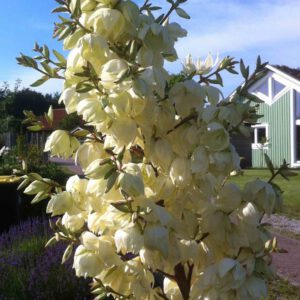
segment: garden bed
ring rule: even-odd
[[[55,300],[59,299],[70,300],[76,299],[81,300],[86,299],[90,299],[89,281],[82,278],[77,278],[72,267],[72,262],[71,260],[62,265],[61,258],[66,247],[64,243],[61,242],[49,248],[45,248],[45,244],[51,236],[51,232],[46,219],[35,218],[26,221],[20,225],[12,227],[8,232],[0,236],[0,299],[3,300]]]

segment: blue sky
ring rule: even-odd
[[[247,64],[254,65],[257,55],[260,54],[263,60],[275,64],[285,64],[292,67],[300,67],[300,0],[189,0],[184,5],[185,10],[192,16],[191,20],[180,20],[182,26],[188,30],[189,34],[187,38],[181,40],[176,47],[181,61],[189,53],[196,57],[205,57],[209,51],[215,56],[218,52],[221,57],[231,55],[238,59],[243,58]],[[57,17],[49,12],[57,5],[53,0],[10,0],[1,2],[0,19],[0,36],[2,41],[0,49],[0,82],[7,81],[12,85],[17,78],[21,78],[23,86],[27,86],[40,76],[35,72],[17,65],[15,59],[19,52],[30,54],[34,42],[45,43],[51,47],[61,51],[61,45],[51,39],[54,21]],[[230,93],[241,81],[241,77],[226,76],[224,94]],[[43,92],[53,92],[61,90],[61,82],[53,81],[38,89]],[[180,70],[180,61],[171,66],[167,66],[172,73]],[[155,4],[164,5],[165,1],[151,0]]]

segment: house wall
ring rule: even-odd
[[[258,110],[258,114],[265,116],[259,119],[259,123],[268,123],[268,141],[269,139],[268,146],[264,149],[252,149],[252,167],[266,167],[264,159],[264,153],[267,153],[273,162],[274,166],[279,167],[284,159],[289,163],[291,163],[291,130],[290,126],[291,122],[290,109],[290,92],[288,91],[274,103],[270,106],[267,104],[261,104]]]

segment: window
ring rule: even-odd
[[[300,124],[296,126],[296,160],[299,161],[300,161]]]
[[[285,85],[282,85],[284,84],[277,82],[279,81],[273,80],[273,82],[274,96],[275,96],[282,91],[285,87]]]
[[[269,95],[269,91],[268,80],[267,80],[259,86],[256,90],[255,92],[257,92],[261,93],[266,96],[267,96]]]
[[[254,149],[263,148],[261,147],[266,148],[268,143],[268,125],[266,124],[260,124],[252,126],[253,130],[252,137],[252,148]]]

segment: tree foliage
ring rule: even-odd
[[[44,95],[40,93],[27,88],[25,89],[18,89],[18,85],[13,91],[5,84],[0,90],[0,118],[1,122],[0,131],[5,132],[13,131],[18,132],[21,130],[21,123],[24,118],[24,110],[33,111],[37,115],[41,115],[46,112],[47,112],[50,106],[58,107],[58,101],[59,95],[57,94],[52,95],[48,94]]]

